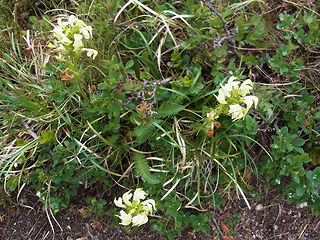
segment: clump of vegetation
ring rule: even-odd
[[[101,184],[103,192],[119,181],[129,189],[136,189],[132,200],[129,191],[115,201],[115,206],[124,208],[118,216],[125,227],[144,225],[151,217],[152,228],[172,239],[188,227],[201,231],[211,231],[207,221],[213,213],[201,211],[209,204],[217,208],[224,203],[222,193],[234,190],[250,209],[248,193],[256,191],[250,185],[257,178],[268,186],[277,185],[289,203],[307,203],[315,215],[320,213],[320,162],[319,60],[317,56],[320,38],[318,6],[290,2],[288,8],[270,12],[270,4],[260,0],[234,1],[164,1],[97,1],[38,1],[34,6],[27,1],[0,3],[4,13],[0,18],[1,29],[0,60],[0,123],[0,174],[2,187],[8,194],[16,190],[20,193],[27,184],[31,186],[51,218],[62,209],[69,207],[70,197],[79,195],[79,190]],[[86,198],[87,205],[99,216],[104,215],[105,200],[96,196]],[[29,19],[23,16],[23,10],[34,14]],[[141,202],[148,193],[152,199]],[[189,212],[189,208],[195,209],[199,213]],[[161,217],[152,218],[152,213]]]

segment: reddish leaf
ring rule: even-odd
[[[92,224],[92,227],[93,229],[102,230],[102,224],[99,222],[95,222],[95,224]]]
[[[221,215],[218,219],[221,220],[223,220],[230,217],[231,215],[231,213],[229,212],[225,212],[225,213]]]
[[[243,180],[246,181],[250,179],[252,175],[252,171],[248,169],[249,170],[246,170],[244,175]]]
[[[212,129],[208,131],[207,134],[208,137],[211,138],[214,136],[214,129]]]
[[[221,222],[220,224],[221,230],[224,236],[227,236],[229,234],[229,230],[228,227],[223,223],[225,222]]]
[[[235,240],[233,237],[225,236],[224,235],[224,240]]]

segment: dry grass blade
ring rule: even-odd
[[[163,25],[162,26],[158,26],[157,31],[152,37],[148,44],[150,45],[157,37],[162,31],[163,37],[161,37],[160,42],[157,49],[156,54],[158,68],[161,74],[162,74],[161,67],[161,54],[162,50],[161,50],[165,42],[168,33],[174,43],[175,47],[179,46],[173,33],[170,27],[176,25],[174,21],[175,19],[179,19],[185,23],[188,27],[192,29],[192,26],[184,19],[193,17],[193,15],[186,15],[188,14],[181,15],[169,10],[164,10],[163,13],[168,13],[174,16],[168,17],[161,13],[158,13],[142,3],[136,0],[130,0],[120,9],[114,19],[115,23],[118,19],[120,15],[131,3],[135,3],[136,4],[144,10],[153,15],[155,23],[158,19],[162,20],[159,22]],[[146,16],[150,17],[152,16],[148,15]],[[164,28],[166,30],[163,32]],[[145,15],[140,15],[143,16]]]
[[[251,209],[251,207],[248,200],[245,195],[242,189],[241,188],[241,187],[237,182],[228,172],[225,168],[219,161],[214,158],[208,153],[206,151],[202,150],[203,153],[207,156],[211,158],[212,158],[213,161],[217,163],[218,165],[224,172],[232,181],[241,194],[245,202],[249,209]]]

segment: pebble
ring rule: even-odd
[[[264,210],[264,208],[262,204],[258,204],[255,208],[256,211],[260,211]]]
[[[308,207],[308,204],[309,203],[305,202],[300,204],[296,207],[299,208],[301,208],[299,209],[306,207]]]
[[[278,226],[274,224],[273,227],[276,232],[278,230]]]

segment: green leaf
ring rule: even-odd
[[[20,147],[26,145],[28,142],[23,141],[23,139],[19,139],[18,137],[17,142],[17,146]]]
[[[209,225],[205,224],[201,224],[198,228],[199,231],[205,232],[209,232],[211,229],[211,227]]]
[[[293,145],[297,147],[300,147],[304,145],[305,144],[305,140],[300,138],[297,139],[296,138],[293,142]]]
[[[293,149],[293,146],[292,145],[288,145],[287,148],[287,149],[290,153]]]
[[[291,176],[293,180],[294,181],[298,183],[300,183],[300,179],[297,173],[295,172],[291,172]]]
[[[313,177],[314,177],[313,171],[309,170],[308,172],[307,170],[306,177],[306,178],[312,181],[313,181]]]
[[[303,196],[305,192],[305,188],[303,186],[299,186],[296,190],[296,194],[301,197],[302,196]]]
[[[6,180],[6,185],[4,185],[10,189],[10,191],[14,191],[18,185],[18,183],[17,179],[13,177],[9,177],[7,181]]]
[[[136,136],[139,136],[137,137],[142,136],[143,132],[144,132],[146,127],[145,128],[144,124],[141,124],[141,125],[135,128],[135,132]]]
[[[127,62],[125,68],[127,69],[131,68],[134,64],[134,62],[135,61],[131,60]]]
[[[148,161],[144,156],[144,155],[137,153],[136,152],[133,156],[133,158],[135,165],[136,173],[146,182],[150,184],[156,184],[160,183],[160,181],[158,177],[157,177],[153,174],[151,174],[148,163]]]
[[[180,111],[184,109],[184,106],[183,106],[177,104],[163,103],[157,111],[158,114],[155,116],[160,117],[166,117],[178,114]]]
[[[41,131],[41,134],[40,143],[43,144],[51,145],[55,140],[54,136],[54,132],[51,130],[49,131]]]
[[[31,23],[36,24],[38,23],[39,19],[35,16],[31,16],[29,19]]]
[[[293,150],[301,154],[304,154],[304,150],[300,147],[293,147]]]

